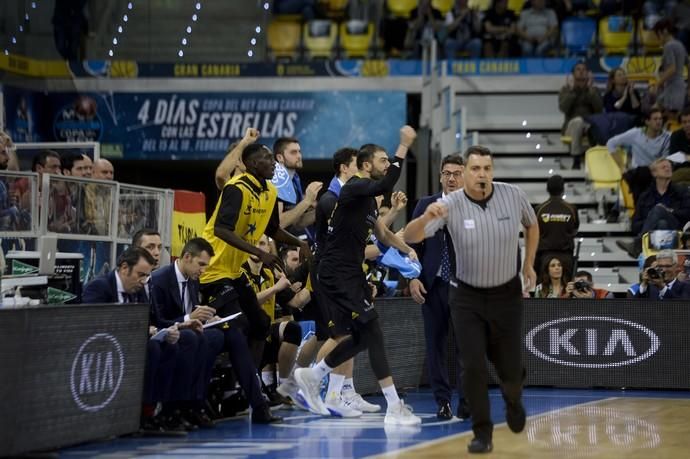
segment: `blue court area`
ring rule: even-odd
[[[425,389],[406,393],[406,401],[423,420],[422,426],[411,428],[383,428],[383,413],[368,414],[356,419],[346,419],[322,417],[295,410],[277,410],[285,419],[285,423],[266,426],[251,425],[246,416],[220,422],[215,429],[197,431],[180,438],[121,438],[109,441],[86,444],[61,451],[60,456],[67,458],[107,458],[144,457],[188,458],[200,457],[249,458],[360,458],[403,449],[422,444],[464,434],[471,438],[470,421],[460,422],[457,418],[441,422],[435,417],[436,406],[431,393]],[[528,416],[532,417],[579,405],[590,404],[610,398],[667,398],[690,399],[688,391],[635,391],[546,389],[530,388],[525,391],[524,401]],[[495,424],[504,423],[503,402],[498,390],[491,391],[492,413]],[[370,401],[386,405],[382,397],[366,397]]]

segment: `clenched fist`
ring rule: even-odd
[[[416,138],[417,134],[415,130],[409,125],[404,125],[400,130],[400,144],[408,148],[412,145]]]

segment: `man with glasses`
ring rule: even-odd
[[[662,250],[657,253],[656,258],[656,263],[642,272],[642,281],[640,284],[638,292],[634,294],[634,298],[665,299],[690,298],[690,283],[677,279],[680,269],[678,262],[677,254],[672,250]]]
[[[422,264],[422,271],[419,278],[411,280],[409,286],[412,297],[418,304],[422,305],[429,379],[438,408],[437,415],[438,419],[451,419],[453,414],[450,402],[452,398],[452,387],[449,381],[446,358],[448,331],[451,324],[448,296],[449,280],[455,264],[453,244],[447,230],[441,228],[431,237],[413,246]],[[462,173],[463,169],[463,161],[461,155],[450,155],[442,159],[440,178],[442,192],[421,198],[414,210],[412,218],[419,218],[430,204],[463,187]],[[457,387],[460,399],[457,414],[460,419],[469,419],[469,410],[465,401],[461,381],[463,368],[456,348],[456,356],[458,371]]]

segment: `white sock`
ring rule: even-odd
[[[389,385],[391,386],[383,387],[382,391],[386,399],[388,407],[394,406],[400,403],[400,399],[394,384]]]
[[[345,379],[344,375],[337,374],[332,372],[329,376],[329,382],[328,389],[326,397],[328,399],[337,399],[340,397],[341,391],[343,387],[343,383]]]
[[[354,386],[353,379],[354,378],[350,377],[345,379],[342,388],[342,393],[344,394],[351,395],[355,393],[356,392]]]
[[[271,385],[275,382],[274,375],[273,371],[262,371],[261,374],[261,378],[263,382],[266,386],[270,386]]]
[[[333,369],[326,364],[324,359],[314,366],[313,365],[312,369],[315,373],[319,379],[319,380],[322,379],[332,371]]]

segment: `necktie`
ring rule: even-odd
[[[181,297],[183,309],[185,314],[189,314],[188,307],[186,299],[186,293],[187,281],[182,281],[181,284],[182,284]]]
[[[126,292],[122,292],[123,303],[133,303],[134,301],[134,299],[132,295]]]
[[[449,250],[450,250],[449,245],[447,240],[447,236],[444,232],[444,247],[441,254],[440,276],[443,281],[448,282],[450,281],[451,271],[450,255]]]
[[[292,180],[296,194],[297,199],[297,203],[301,201],[303,197],[303,193],[300,179],[298,174],[296,172],[293,176]]]

